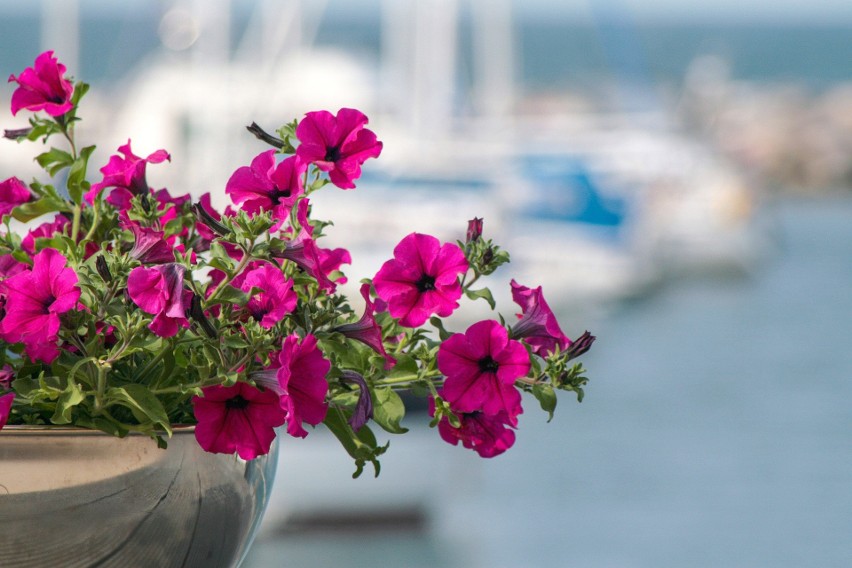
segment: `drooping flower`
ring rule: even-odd
[[[333,331],[340,333],[347,337],[361,342],[370,347],[386,359],[385,370],[392,368],[396,363],[396,359],[388,355],[384,347],[382,336],[382,329],[375,320],[374,313],[376,312],[375,305],[370,298],[370,284],[366,283],[360,287],[360,292],[365,301],[365,309],[364,313],[358,321],[353,323],[340,325],[333,329]]]
[[[458,306],[458,300],[463,293],[458,277],[469,268],[463,252],[457,245],[448,242],[443,245],[433,236],[417,233],[410,233],[394,248],[394,259],[385,262],[376,275],[373,281],[378,296],[387,303],[391,315],[400,319],[400,324],[409,327],[421,326],[432,314],[448,317]]]
[[[285,248],[272,253],[273,257],[294,262],[297,266],[316,279],[320,289],[332,294],[336,289],[336,283],[328,278],[328,274],[324,269],[321,257],[321,250],[307,233],[303,231],[298,237],[285,243]]]
[[[144,264],[155,264],[170,263],[175,261],[174,248],[166,241],[164,232],[147,227],[142,227],[136,222],[132,221],[128,221],[125,226],[134,234],[134,244],[128,255]]]
[[[331,363],[323,357],[323,353],[317,346],[316,337],[309,333],[300,343],[298,336],[290,335],[284,339],[281,351],[271,354],[272,366],[264,371],[254,374],[253,377],[257,383],[280,394],[280,405],[286,412],[287,431],[291,436],[305,438],[308,433],[302,426],[303,422],[313,425],[321,423],[325,418],[328,406],[325,400],[329,387],[326,377],[331,367]]]
[[[373,415],[373,405],[372,400],[365,378],[359,373],[349,370],[344,370],[341,374],[341,381],[345,383],[352,383],[357,385],[359,389],[359,396],[352,414],[348,419],[348,423],[355,432],[359,431],[369,420]]]
[[[64,233],[67,228],[71,225],[71,221],[62,214],[57,214],[52,222],[46,222],[31,230],[22,238],[21,248],[25,251],[32,255],[36,253],[36,244],[35,240],[38,238],[49,238],[55,235]]]
[[[29,201],[32,197],[31,192],[21,180],[16,177],[10,177],[0,183],[0,217],[9,214],[16,207]]]
[[[271,213],[272,218],[283,222],[288,218],[290,211],[304,191],[304,176],[307,165],[297,156],[292,156],[276,164],[274,149],[263,152],[253,159],[251,165],[238,168],[227,182],[226,191],[240,208],[252,214],[263,210]]]
[[[308,112],[295,131],[300,143],[296,151],[298,156],[307,163],[313,163],[322,171],[328,172],[331,182],[338,187],[348,189],[355,187],[354,181],[360,177],[362,164],[369,158],[378,158],[382,149],[382,143],[378,141],[375,134],[364,127],[369,119],[357,109],[341,108],[336,116],[327,111]]]
[[[132,153],[130,139],[127,144],[120,146],[117,151],[124,156],[115,155],[111,156],[107,164],[99,170],[104,174],[104,179],[100,182],[92,185],[90,189],[85,195],[86,200],[91,206],[101,191],[107,188],[114,188],[108,201],[119,209],[126,209],[129,205],[129,201],[133,196],[144,195],[150,192],[146,177],[146,167],[148,163],[156,164],[171,159],[170,155],[165,150],[161,149],[152,153],[146,158],[142,158]]]
[[[21,272],[3,281],[3,286],[6,291],[5,315],[0,323],[0,335],[6,342],[15,343],[22,342],[30,359],[51,363],[59,354],[57,343],[60,321],[59,315],[74,309],[80,296],[80,291],[77,286],[78,278],[73,269],[67,266],[67,259],[55,249],[46,249],[33,256],[33,270]]]
[[[170,337],[175,335],[180,327],[189,328],[189,323],[186,317],[186,311],[190,306],[192,293],[184,288],[183,283],[185,268],[176,262],[149,267],[140,266],[133,269],[128,276],[127,290],[130,297],[144,312],[156,316],[148,327],[157,335],[163,337]]]
[[[69,111],[73,105],[71,99],[73,92],[73,84],[63,77],[67,68],[53,56],[53,51],[45,51],[35,59],[34,67],[27,68],[17,77],[10,75],[8,82],[16,81],[18,86],[12,95],[11,104],[11,109],[13,116],[23,109],[35,112],[42,110],[54,117],[63,115]]]
[[[268,453],[276,434],[274,428],[283,425],[286,415],[279,402],[279,396],[271,390],[261,390],[245,382],[239,382],[229,387],[218,385],[202,388],[203,397],[196,396],[192,397],[193,411],[198,423],[195,428],[195,436],[200,446],[207,452],[231,454],[236,453],[245,461]]]
[[[453,445],[457,445],[460,441],[464,447],[476,451],[481,457],[490,458],[501,454],[511,447],[515,441],[515,434],[505,412],[501,412],[493,417],[479,411],[468,413],[454,412],[461,423],[455,428],[446,416],[442,417],[438,424],[438,431],[443,440]],[[434,416],[435,407],[434,399],[430,399],[430,415]]]
[[[528,374],[530,367],[530,357],[526,349],[520,342],[509,339],[506,329],[495,320],[485,320],[472,324],[464,334],[458,333],[452,335],[440,345],[437,356],[438,368],[446,377],[443,389],[443,396],[455,411],[465,413],[480,411],[490,416],[496,416],[502,412],[506,413],[508,424],[517,425],[517,416],[522,412],[520,391],[514,386],[515,380]]]
[[[0,372],[0,388],[7,390],[11,389],[11,384],[14,379],[14,369],[8,364],[4,364]]]
[[[564,350],[571,344],[571,340],[563,333],[552,311],[543,297],[541,286],[533,289],[520,285],[513,279],[511,283],[513,300],[523,309],[518,322],[511,327],[512,336],[516,339],[521,339],[531,347],[534,353],[541,355],[553,352],[557,349]]]
[[[15,397],[15,392],[9,392],[0,396],[0,431],[6,425],[11,409],[11,407]]]
[[[252,294],[247,304],[246,308],[254,319],[264,328],[269,329],[281,320],[295,308],[297,300],[296,294],[293,290],[293,281],[286,278],[280,269],[267,263],[263,263],[259,266],[245,272],[238,285],[243,292],[249,292],[254,288],[259,288],[261,292]]]

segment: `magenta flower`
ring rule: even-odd
[[[236,452],[243,460],[251,460],[258,456],[267,454],[276,435],[274,428],[283,425],[286,415],[279,402],[279,397],[275,392],[268,390],[263,391],[245,382],[239,382],[229,387],[218,385],[202,388],[203,397],[196,396],[192,397],[193,411],[198,423],[195,428],[195,436],[200,446],[207,452],[231,454]]]
[[[23,109],[34,112],[43,110],[48,114],[55,117],[63,115],[73,108],[71,100],[73,92],[73,84],[63,77],[66,67],[53,56],[53,51],[46,51],[37,57],[32,68],[27,68],[17,77],[10,75],[8,82],[16,81],[18,86],[12,95],[11,104],[11,109],[13,116]]]
[[[261,385],[280,394],[280,403],[287,415],[287,431],[291,436],[305,438],[308,433],[302,426],[303,421],[314,426],[320,423],[325,419],[328,407],[325,398],[328,392],[328,383],[325,378],[331,367],[331,363],[323,357],[323,353],[317,346],[316,337],[309,334],[300,343],[297,335],[290,335],[284,339],[281,351],[271,355],[273,365],[264,371],[254,374],[253,378]]]
[[[134,243],[133,248],[129,251],[129,256],[137,260],[143,264],[155,264],[170,263],[175,261],[174,247],[167,242],[165,238],[165,233],[148,227],[141,227],[136,221],[128,221],[125,226],[134,234]]]
[[[468,270],[468,264],[462,251],[457,245],[450,243],[441,245],[436,238],[426,234],[412,233],[404,238],[394,249],[394,259],[385,262],[376,275],[373,281],[378,297],[387,302],[390,315],[400,319],[400,324],[409,327],[421,326],[432,314],[448,317],[458,306],[457,300],[463,295],[458,276]]]
[[[0,323],[0,337],[10,343],[24,343],[27,354],[32,360],[40,360],[50,364],[59,354],[57,344],[60,321],[59,315],[74,309],[80,295],[77,276],[73,269],[67,266],[67,259],[55,249],[46,249],[33,256],[33,270],[21,272],[3,281],[3,286],[7,293],[5,309],[5,315]]]
[[[361,294],[365,301],[365,311],[361,318],[356,322],[337,326],[333,330],[351,339],[359,341],[365,344],[384,357],[386,361],[384,368],[388,370],[396,364],[396,359],[388,355],[384,347],[382,329],[375,320],[374,313],[376,312],[375,305],[370,298],[370,284],[366,283],[361,286],[360,290]]]
[[[127,291],[131,299],[145,312],[156,316],[148,327],[157,335],[163,337],[170,337],[175,335],[180,327],[190,327],[186,315],[192,293],[184,288],[183,283],[185,268],[176,262],[154,266],[150,268],[141,266],[133,269],[128,276]]]
[[[113,194],[107,199],[113,205],[121,209],[129,208],[129,200],[134,196],[148,194],[150,190],[146,178],[146,167],[148,163],[156,164],[171,159],[170,155],[163,149],[155,151],[146,158],[139,157],[132,153],[130,139],[127,143],[117,149],[123,156],[115,155],[111,156],[107,165],[99,170],[104,174],[104,179],[100,182],[92,185],[90,189],[85,195],[85,200],[91,205],[103,189],[113,188]]]
[[[246,308],[254,319],[264,328],[269,329],[281,320],[295,308],[297,300],[296,294],[293,290],[293,281],[286,278],[278,267],[263,262],[261,266],[245,272],[238,287],[245,292],[249,292],[254,288],[259,288],[261,292],[252,294],[247,304]]]
[[[369,158],[378,158],[382,149],[382,143],[378,141],[375,134],[364,127],[369,121],[364,114],[354,109],[341,108],[336,116],[327,111],[308,112],[295,131],[300,144],[297,149],[297,155],[307,163],[313,163],[321,170],[329,173],[329,177],[333,184],[344,189],[355,188],[354,180],[360,177],[362,164]]]
[[[58,234],[62,234],[71,226],[71,221],[63,215],[57,214],[52,222],[47,222],[40,225],[34,229],[29,231],[26,236],[22,239],[21,248],[25,251],[32,255],[36,253],[36,238],[50,238]]]
[[[533,289],[520,285],[512,279],[511,284],[513,300],[521,307],[523,312],[518,322],[511,327],[512,337],[516,339],[523,339],[532,349],[534,353],[541,355],[552,353],[557,349],[564,350],[571,344],[571,340],[563,333],[553,313],[544,299],[541,286]]]
[[[509,339],[506,329],[495,320],[484,320],[471,325],[464,334],[456,333],[443,342],[439,348],[437,358],[438,368],[446,377],[443,389],[443,396],[450,404],[452,409],[462,413],[481,411],[489,416],[496,416],[504,411],[511,426],[517,425],[517,416],[522,412],[520,392],[514,387],[515,380],[528,374],[530,369],[530,358],[526,349],[520,342]]]
[[[29,201],[32,197],[30,190],[21,180],[16,177],[12,177],[0,182],[0,217],[9,214],[16,207]]]
[[[253,159],[251,165],[238,168],[232,175],[226,185],[226,192],[230,195],[233,202],[252,215],[262,210],[271,212],[272,218],[283,222],[288,218],[290,211],[298,199],[304,192],[304,176],[307,165],[296,156],[291,156],[276,165],[274,148],[260,154]]]
[[[490,416],[477,411],[469,413],[454,412],[461,423],[458,428],[452,426],[447,417],[442,417],[438,424],[438,431],[443,440],[453,445],[457,445],[460,441],[464,447],[476,451],[481,457],[490,458],[501,454],[511,447],[515,441],[515,432],[509,428],[510,422],[505,412],[501,412],[495,416]],[[434,400],[430,398],[430,415],[434,416]]]
[[[11,409],[15,396],[15,392],[10,392],[0,396],[0,431],[6,425]]]

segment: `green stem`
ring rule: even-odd
[[[75,204],[73,210],[73,216],[71,233],[70,238],[76,243],[80,225],[81,217],[81,207],[79,204]]]
[[[204,304],[206,308],[213,305],[218,295],[235,277],[241,273],[252,259],[251,252],[254,247],[254,243],[253,240],[248,249],[241,247],[243,251],[243,257],[231,277],[227,275],[214,290],[212,294],[208,297]]]

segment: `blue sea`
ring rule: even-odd
[[[688,67],[695,58],[704,55],[719,55],[730,64],[732,78],[772,83],[791,83],[818,90],[852,79],[852,24],[738,23],[661,23],[613,21],[579,22],[563,19],[545,20],[519,17],[514,26],[518,80],[530,92],[573,87],[590,88],[601,82],[628,75],[630,79],[679,86]],[[157,32],[161,10],[153,3],[147,10],[114,8],[106,12],[95,12],[83,3],[80,33],[81,67],[76,74],[92,83],[118,81],[152,51],[161,48]],[[316,34],[316,44],[340,46],[369,60],[379,59],[381,26],[378,18],[344,18],[331,13],[321,18]],[[32,64],[33,56],[41,51],[37,15],[4,14],[0,4],[0,70],[9,74]],[[472,80],[470,21],[463,17],[460,24],[460,55],[458,79],[463,84]],[[237,14],[232,21],[231,37],[236,41],[245,33],[247,17]]]
[[[477,568],[802,568],[845,568],[852,565],[852,355],[849,345],[852,311],[852,196],[817,199],[786,198],[769,206],[776,223],[777,253],[751,274],[681,279],[596,321],[576,321],[563,313],[563,324],[571,329],[588,324],[599,338],[585,360],[591,379],[583,404],[563,395],[551,424],[528,400],[515,447],[489,462],[441,442],[435,434],[393,440],[381,477],[350,480],[351,465],[320,431],[310,451],[296,441],[285,441],[273,502],[279,506],[312,503],[321,511],[369,495],[398,503],[405,493],[416,496],[424,514],[419,520],[409,507],[376,524],[374,502],[342,526],[328,523],[290,531],[270,517],[246,564],[246,568],[295,567],[365,568],[375,566]]]

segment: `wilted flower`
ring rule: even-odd
[[[143,227],[132,221],[128,221],[125,226],[134,234],[134,244],[128,255],[143,264],[155,264],[170,263],[175,261],[174,248],[166,241],[164,232],[147,227]]]
[[[464,447],[476,451],[481,457],[490,458],[501,454],[511,447],[515,441],[515,435],[505,412],[501,412],[494,416],[491,416],[479,411],[469,412],[470,413],[454,412],[459,421],[459,427],[454,427],[446,416],[442,417],[437,426],[440,435],[443,440],[453,445],[457,445],[460,441]],[[430,415],[434,417],[434,400],[430,398]]]
[[[524,310],[519,321],[512,326],[511,330],[513,338],[522,340],[530,345],[534,353],[541,355],[552,352],[558,348],[562,351],[570,345],[570,340],[562,331],[552,311],[544,299],[541,287],[533,289],[518,284],[512,279],[511,284],[513,300]]]
[[[481,237],[483,229],[483,219],[474,217],[474,218],[468,221],[468,226],[466,236],[466,242],[470,243],[476,241]]]
[[[365,301],[365,311],[361,318],[356,322],[338,326],[332,330],[340,333],[347,337],[361,342],[370,347],[386,359],[385,369],[391,369],[395,364],[397,360],[387,354],[383,344],[382,329],[375,320],[374,313],[376,312],[375,305],[370,298],[370,285],[365,283],[361,287],[360,292]]]

